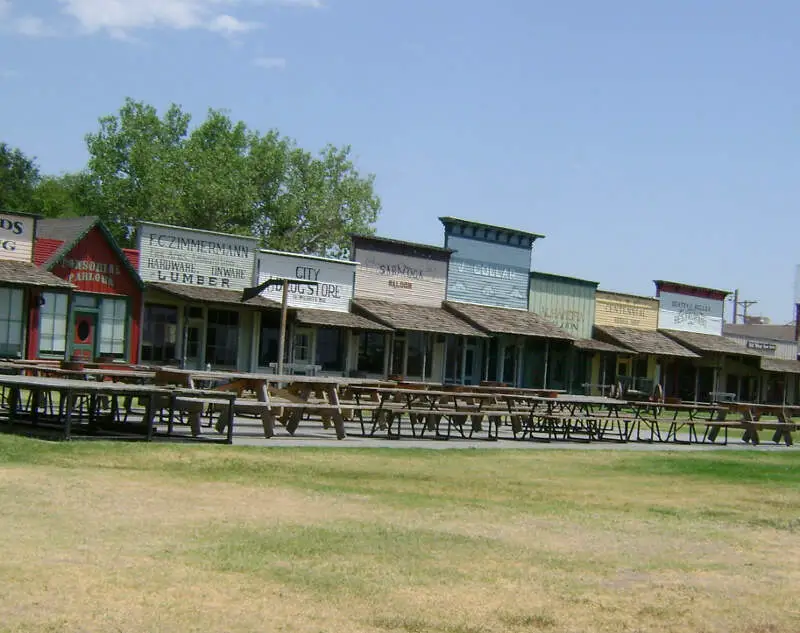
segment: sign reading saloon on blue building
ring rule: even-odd
[[[452,250],[447,282],[447,300],[507,308],[528,309],[528,299],[531,250],[533,243],[540,235],[452,218],[439,218],[445,228],[445,247]]]

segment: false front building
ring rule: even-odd
[[[658,331],[659,300],[651,297],[598,290],[596,294],[595,321],[594,336],[600,340],[631,351],[627,354],[619,354],[614,358],[607,357],[599,373],[606,378],[602,381],[621,385],[626,390],[650,396],[655,390],[656,385],[661,385],[662,393],[673,395],[673,384],[664,384],[669,375],[668,366],[682,360],[698,358],[698,354],[684,347],[671,338]]]
[[[375,237],[353,236],[352,258],[356,262],[354,311],[393,330],[393,334],[365,331],[359,333],[357,371],[362,375],[383,376],[387,374],[409,380],[462,383],[472,384],[480,379],[480,355],[485,334],[443,308],[450,251],[444,248]]]
[[[31,332],[28,354],[30,358],[65,358],[82,362],[111,362],[138,363],[143,284],[136,270],[137,252],[120,248],[105,225],[96,217],[90,217],[46,219],[37,222],[34,258],[39,266],[72,285],[75,289],[71,296],[56,292],[44,293],[31,311]]]
[[[583,393],[587,395],[606,395],[613,384],[614,374],[617,355],[629,356],[632,350],[592,338],[595,315],[597,282],[541,272],[530,272],[530,310],[574,337],[573,346],[570,350],[561,349],[561,354],[552,356],[554,368],[547,386],[556,389],[564,388],[573,393]],[[568,378],[564,387],[559,386],[558,380],[564,373],[560,366],[568,366]]]
[[[262,290],[261,296],[281,304],[283,297],[283,281],[287,282],[287,305],[288,309],[284,372],[322,373],[328,375],[347,375],[357,370],[358,348],[361,337],[382,339],[390,328],[350,311],[357,262],[266,250],[260,250],[256,264],[258,286],[272,279],[275,283]],[[281,321],[280,311],[261,311],[257,316],[256,329],[259,335],[258,352],[258,369],[275,369],[277,364]]]
[[[66,309],[73,286],[68,282],[36,266],[33,261],[34,239],[36,233],[37,217],[26,214],[0,213],[0,358],[5,359],[35,358],[37,349],[38,312],[47,302],[51,305],[61,301],[65,309],[64,319],[59,322],[56,332],[59,338],[60,352],[62,359],[66,351]]]
[[[168,364],[197,368],[253,370],[257,363],[258,340],[254,333],[260,313],[266,312],[268,320],[281,309],[277,302],[258,296],[242,302],[243,289],[252,287],[259,242],[254,238],[188,229],[152,223],[141,223],[138,233],[139,255],[139,272],[146,285],[141,350],[142,361],[151,364]]]
[[[525,387],[566,389],[569,378],[569,352],[573,337],[534,312],[529,311],[529,288],[531,251],[534,243],[542,235],[449,217],[441,217],[445,233],[445,248],[452,252],[447,276],[446,309],[491,337],[479,354],[474,354],[472,365],[467,368],[475,382],[481,380]]]

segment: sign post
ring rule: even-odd
[[[300,280],[292,278],[273,278],[268,279],[255,287],[245,288],[242,293],[241,301],[244,302],[259,295],[268,288],[274,286],[282,286],[281,317],[278,352],[278,357],[277,374],[282,376],[283,372],[285,343],[289,284],[300,282],[307,285],[318,285],[319,282],[308,280]]]

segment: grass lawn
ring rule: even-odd
[[[280,449],[94,442],[52,443],[0,435],[0,631],[109,632],[368,631],[382,633],[478,633],[494,631],[796,633],[800,628],[800,474],[797,451],[666,452],[592,451]]]

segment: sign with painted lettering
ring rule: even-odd
[[[660,295],[658,327],[664,329],[705,334],[722,335],[724,302],[720,300],[661,291]]]
[[[420,305],[440,306],[445,297],[447,262],[442,259],[432,259],[363,248],[354,248],[354,257],[358,264],[355,277],[355,297],[380,299]]]
[[[158,282],[236,290],[252,287],[253,272],[258,244],[257,239],[147,223],[142,223],[139,230],[138,245],[140,253],[139,272],[143,281]]]
[[[752,350],[761,352],[774,353],[777,349],[777,344],[768,342],[751,340],[746,340],[746,347]]]
[[[33,217],[2,213],[0,217],[0,259],[32,262],[34,221]]]
[[[595,311],[595,301],[596,283],[541,273],[532,273],[530,280],[530,292],[529,309],[550,322],[568,332],[577,338],[591,338]]]
[[[287,302],[290,307],[332,310],[347,312],[353,293],[354,274],[356,266],[355,262],[328,259],[268,251],[260,251],[257,261],[258,283],[262,283],[271,278],[284,278],[299,280],[289,284]],[[272,286],[262,292],[262,296],[281,303],[282,297],[282,286]],[[303,281],[317,282],[313,284],[302,283]]]
[[[448,275],[447,299],[457,301],[493,306],[523,309],[528,309],[529,276],[530,272],[530,248],[485,242],[476,239],[447,235],[447,247],[453,250]]]
[[[649,330],[656,330],[658,326],[659,304],[658,300],[649,298],[602,291],[597,291],[595,301],[595,324],[602,326],[618,326]]]
[[[75,284],[79,287],[88,282],[92,282],[110,288],[116,287],[116,280],[121,272],[121,267],[116,264],[107,263],[84,260],[77,260],[66,258],[61,261],[61,265],[69,271],[67,277],[68,281]]]

